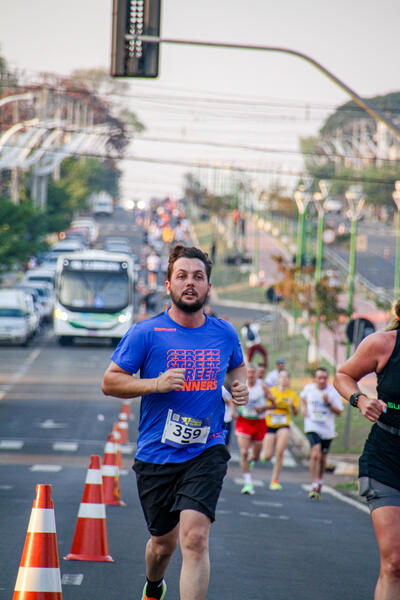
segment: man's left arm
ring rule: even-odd
[[[242,364],[226,373],[225,383],[224,384],[225,386],[231,394],[233,403],[239,405],[247,404],[249,398],[249,394],[247,386],[247,370],[243,362]]]

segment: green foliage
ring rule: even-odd
[[[107,162],[102,162],[96,159],[90,158],[85,158],[78,160],[70,158],[62,162],[60,186],[67,193],[69,205],[73,212],[87,208],[87,201],[91,193],[103,190],[107,191],[115,198],[118,194],[118,184],[120,176],[120,172]]]
[[[338,107],[338,108],[333,114],[328,117],[320,131],[321,136],[332,134],[337,129],[341,129],[350,125],[352,121],[360,118],[372,120],[373,118],[353,101],[350,101]],[[386,113],[391,119],[399,115],[400,96],[400,92],[394,92],[381,96],[376,96],[369,99],[372,104],[379,110]]]
[[[45,247],[43,240],[43,215],[36,209],[30,201],[17,205],[0,197],[0,237],[1,241],[0,248],[0,273],[4,273],[14,265],[22,266],[29,256]]]

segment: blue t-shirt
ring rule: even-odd
[[[122,369],[133,374],[139,371],[142,379],[157,377],[170,368],[186,368],[184,389],[177,391],[150,394],[142,397],[141,405],[138,444],[136,458],[143,461],[160,464],[184,462],[198,455],[207,448],[217,444],[224,444],[223,418],[225,409],[221,391],[226,372],[243,364],[243,355],[238,335],[230,323],[207,315],[204,324],[197,328],[186,328],[173,321],[166,312],[133,325],[122,339],[112,356],[112,360]]]

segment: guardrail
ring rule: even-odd
[[[365,289],[373,295],[378,301],[382,302],[382,300],[386,301],[390,304],[393,300],[393,295],[386,289],[373,284],[366,278],[359,274],[355,274],[355,284]],[[324,257],[333,265],[348,277],[349,271],[348,263],[344,259],[329,248],[324,248]]]

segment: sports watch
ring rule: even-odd
[[[355,393],[354,393],[350,396],[349,401],[350,405],[357,408],[358,406],[358,398],[361,396],[365,396],[367,395],[361,392],[357,392]]]

